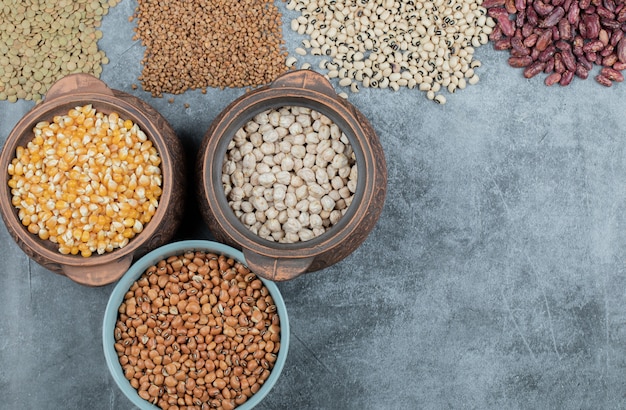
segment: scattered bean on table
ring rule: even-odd
[[[284,243],[291,243],[310,240],[321,235],[338,222],[347,211],[354,197],[357,187],[358,172],[355,154],[348,138],[330,118],[318,111],[305,107],[287,106],[277,109],[266,110],[256,115],[236,132],[229,146],[223,162],[222,181],[229,204],[240,221],[253,232],[266,240]]]
[[[141,397],[163,409],[188,407],[233,409],[244,403],[258,391],[270,375],[280,349],[280,320],[275,302],[263,282],[243,264],[223,255],[196,251],[190,251],[160,261],[150,267],[131,286],[118,310],[119,314],[114,331],[115,349],[126,378]]]
[[[129,119],[121,119],[118,113],[102,114],[90,105],[70,109],[67,115],[55,116],[52,120],[39,122],[33,129],[34,136],[27,144],[16,148],[16,156],[8,167],[9,181],[13,205],[18,209],[18,217],[29,232],[57,244],[60,253],[88,257],[95,253],[102,254],[124,246],[143,229],[155,213],[162,190],[161,159],[156,149],[143,131]]]
[[[382,1],[348,0],[327,1],[305,0],[288,0],[287,9],[299,11],[301,15],[291,21],[290,27],[294,32],[309,36],[295,52],[300,55],[310,54],[323,57],[318,66],[331,78],[337,78],[341,87],[348,87],[353,92],[358,92],[360,86],[376,88],[391,88],[397,91],[400,87],[417,88],[425,92],[427,97],[443,104],[447,100],[440,92],[444,89],[451,93],[468,85],[477,83],[479,78],[474,70],[481,65],[474,57],[475,49],[488,42],[488,36],[495,24],[479,1],[465,0],[405,1],[386,0]]]

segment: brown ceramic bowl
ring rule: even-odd
[[[377,135],[367,119],[350,103],[336,94],[332,86],[322,75],[310,70],[295,70],[282,75],[271,84],[247,93],[233,102],[218,115],[204,136],[197,161],[197,189],[201,213],[217,239],[241,250],[251,270],[265,278],[277,281],[289,280],[303,273],[323,269],[343,259],[355,250],[366,238],[377,222],[383,207],[386,190],[387,175],[385,157]],[[316,110],[329,117],[347,136],[356,155],[358,174],[357,189],[352,203],[340,221],[321,235],[309,241],[284,244],[263,239],[252,232],[238,219],[228,204],[221,181],[223,160],[229,143],[237,130],[258,113],[273,108],[280,108],[285,106],[303,106]]]
[[[51,271],[62,274],[83,285],[98,286],[114,282],[126,272],[134,259],[169,241],[181,220],[183,210],[184,186],[183,152],[182,145],[169,124],[156,110],[136,97],[107,87],[105,83],[90,75],[84,74],[72,74],[60,80],[50,88],[43,103],[37,105],[18,122],[6,140],[0,158],[0,212],[10,234],[19,246],[30,258]],[[19,220],[16,209],[11,202],[11,191],[8,185],[8,166],[15,156],[16,148],[24,145],[33,138],[32,129],[40,121],[51,121],[55,115],[65,115],[71,108],[91,103],[95,109],[106,114],[115,111],[123,118],[130,119],[140,127],[156,147],[162,160],[162,193],[156,213],[141,233],[134,237],[125,247],[100,255],[95,254],[89,257],[65,255],[58,252],[58,245],[28,232]]]

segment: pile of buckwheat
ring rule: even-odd
[[[195,0],[182,2],[169,0],[157,2],[146,0],[139,0],[134,17],[136,37],[145,47],[142,73],[139,79],[144,90],[151,92],[153,96],[160,96],[164,93],[179,94],[189,89],[205,89],[209,87],[253,87],[269,83],[286,70],[281,21],[281,14],[272,1],[232,0],[211,1]]]

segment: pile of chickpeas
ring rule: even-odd
[[[132,284],[118,310],[118,318],[114,331],[115,349],[126,378],[142,398],[164,409],[232,409],[244,403],[262,387],[274,366],[280,347],[280,319],[273,299],[264,283],[243,264],[227,256],[197,251],[190,251],[160,261],[146,270],[139,279]]]
[[[260,112],[239,129],[230,143],[223,163],[222,183],[231,208],[242,223],[261,238],[274,242],[291,243],[308,241],[321,235],[337,223],[345,215],[356,193],[358,174],[356,156],[348,138],[329,117],[311,108],[296,106],[287,106]]]

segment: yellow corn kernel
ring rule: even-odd
[[[55,116],[52,123],[40,122],[33,129],[34,139],[15,149],[16,156],[8,167],[7,172],[11,177],[8,182],[12,197],[11,202],[18,210],[18,215],[22,223],[41,238],[59,244],[59,253],[88,256],[94,252],[103,253],[126,245],[130,239],[143,230],[144,224],[149,222],[155,212],[161,192],[160,185],[160,159],[154,145],[132,120],[123,120],[114,112],[108,115],[98,112],[90,105],[70,109],[66,115]]]
[[[132,229],[133,229],[133,232],[137,233],[137,234],[142,232],[143,230],[143,225],[139,220],[135,220],[135,222]]]
[[[38,233],[39,238],[43,240],[46,240],[50,238],[49,232],[48,231],[44,229],[40,229]]]

